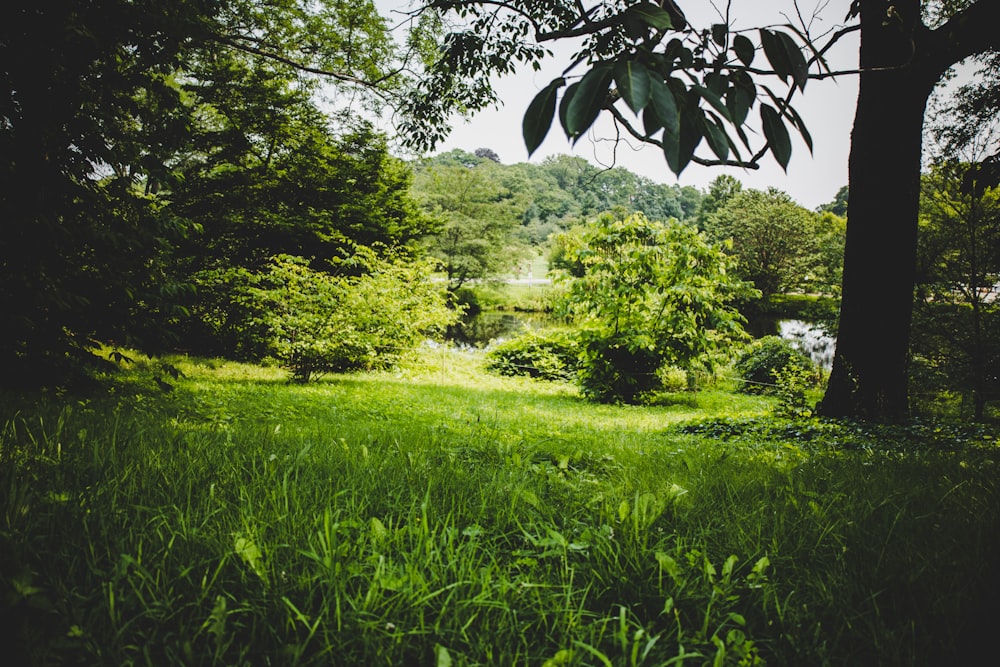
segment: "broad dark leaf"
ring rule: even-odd
[[[679,119],[678,108],[673,93],[663,81],[654,75],[650,80],[651,88],[651,104],[661,125],[669,132],[676,134],[679,130]]]
[[[644,130],[647,137],[654,135],[658,131],[664,127],[653,105],[649,104],[643,111],[642,117]]]
[[[738,33],[733,40],[733,49],[741,62],[749,68],[754,58],[756,50],[751,40],[746,36]]]
[[[565,84],[565,79],[559,78],[550,83],[541,91],[535,97],[529,105],[524,116],[522,126],[523,136],[529,156],[541,145],[550,128],[554,116],[558,89]]]
[[[633,17],[654,28],[662,30],[668,30],[673,28],[673,22],[668,12],[658,5],[648,2],[644,2],[628,8],[625,14],[627,19]]]
[[[718,125],[715,121],[706,117],[703,120],[704,136],[711,149],[720,160],[726,160],[729,156],[730,143],[727,135],[723,128]]]
[[[569,85],[564,93],[559,105],[559,118],[561,126],[565,129],[567,125],[567,110],[569,105],[575,96],[581,83],[578,81]],[[570,136],[567,131],[567,136],[570,137]]]
[[[743,124],[755,100],[754,92],[752,88],[748,88],[739,79],[734,79],[733,84],[728,91],[726,95],[726,105],[730,115],[733,124],[738,126]]]
[[[789,134],[779,113],[770,104],[762,103],[760,113],[764,134],[776,159],[786,172],[792,149]]]
[[[775,72],[782,80],[787,81],[788,76],[792,74],[792,66],[789,60],[788,55],[783,42],[777,37],[776,33],[766,29],[761,29],[759,32],[764,53]]]
[[[802,51],[792,37],[783,32],[776,32],[777,39],[780,41],[785,52],[790,66],[790,73],[796,85],[803,91],[808,80],[808,66]]]
[[[568,135],[573,138],[578,138],[593,124],[605,104],[613,70],[611,64],[601,64],[597,65],[583,77],[571,100],[567,103],[564,127]]]
[[[723,23],[721,24],[713,24],[711,27],[711,33],[713,41],[720,46],[725,46],[728,33],[728,25]]]
[[[627,60],[619,62],[615,67],[614,76],[618,89],[622,97],[634,113],[638,114],[649,102],[651,93],[650,86],[651,77],[649,72],[643,64],[636,61]]]
[[[704,99],[719,113],[728,120],[731,120],[729,112],[722,100],[716,93],[702,86],[695,85],[690,88]]]

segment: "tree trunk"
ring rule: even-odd
[[[834,366],[820,410],[823,415],[894,421],[908,412],[907,377],[910,328],[914,285],[923,119],[927,100],[937,78],[915,58],[915,33],[920,27],[918,1],[896,3],[898,18],[888,20],[884,1],[862,2],[859,98],[853,130],[849,169],[848,224],[844,263],[841,313]]]
[[[921,0],[859,0],[861,33],[859,98],[853,132],[849,171],[849,216],[838,343],[832,373],[820,410],[823,415],[880,420],[898,420],[908,415],[907,375],[915,268],[923,118],[928,96],[948,68],[967,57],[1000,48],[1000,1],[976,0],[932,31],[921,22]]]

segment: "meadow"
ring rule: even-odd
[[[773,416],[774,399],[740,395],[723,386],[672,396],[653,407],[589,405],[569,385],[487,375],[480,355],[429,347],[395,371],[328,377],[309,385],[290,385],[281,370],[209,360],[171,358],[183,377],[164,376],[158,361],[138,360],[97,393],[0,397],[0,618],[7,664],[208,665],[614,665],[960,665],[990,650],[989,634],[1000,613],[998,431],[935,421],[880,427]]]

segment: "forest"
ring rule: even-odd
[[[694,25],[693,0],[422,1],[403,3],[282,0],[15,0],[0,27],[0,588],[0,621],[11,665],[227,665],[908,665],[969,664],[981,659],[1000,601],[1000,150],[998,5],[984,0],[789,2],[783,23],[741,24],[720,6],[716,23]],[[796,105],[814,79],[849,76],[860,80],[848,180],[829,203],[809,210],[780,188],[755,189],[721,171],[705,189],[683,184],[688,165],[753,168],[814,144]],[[564,56],[564,42],[576,49],[565,70],[518,110],[529,155],[554,131],[573,143],[591,141],[602,118],[619,136],[663,152],[663,181],[563,153],[518,160],[487,137],[475,151],[437,149],[457,119],[500,103],[494,80]],[[862,34],[856,70],[832,71],[825,55],[852,32]],[[959,63],[977,73],[944,92]],[[814,26],[834,13],[835,31]]]

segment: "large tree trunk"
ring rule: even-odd
[[[907,363],[915,267],[922,129],[926,102],[933,84],[914,71],[911,26],[890,23],[884,26],[886,14],[870,2],[862,6],[862,32],[859,93],[849,163],[849,217],[844,263],[842,302],[836,356],[821,411],[828,416],[850,416],[875,419],[894,419],[907,413]]]
[[[907,373],[915,268],[923,118],[928,97],[945,70],[960,59],[988,48],[997,37],[987,26],[998,13],[996,0],[980,0],[933,32],[921,23],[919,0],[862,0],[859,98],[853,131],[849,170],[848,232],[845,253],[841,313],[834,367],[819,411],[826,416],[843,416],[876,420],[898,420],[908,413]]]

